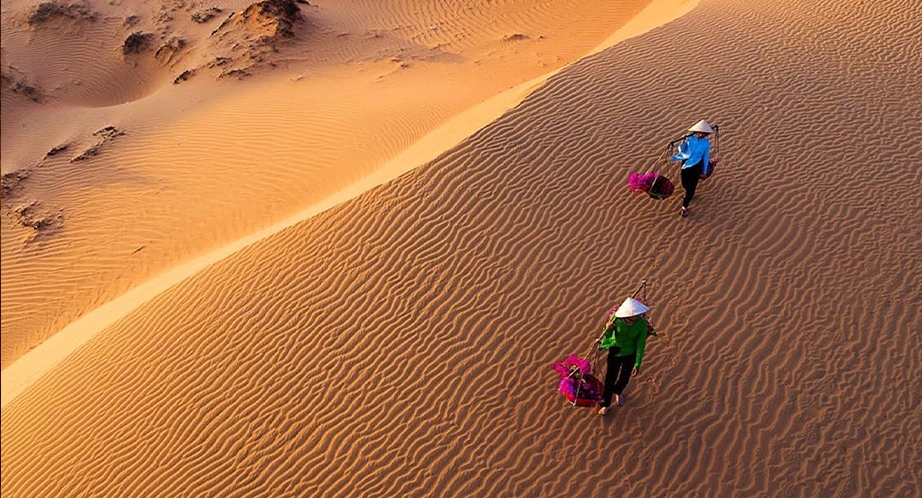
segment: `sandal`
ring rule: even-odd
[[[680,211],[680,216],[683,217],[687,217],[688,215],[688,208],[682,207]]]

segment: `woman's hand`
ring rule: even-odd
[[[638,367],[634,367],[632,370],[631,377],[634,377],[640,374],[640,370]]]

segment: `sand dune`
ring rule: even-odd
[[[457,115],[425,136],[362,179],[298,213],[270,226],[187,262],[153,278],[73,321],[40,345],[39,349],[34,348],[3,370],[3,385],[2,406],[16,398],[22,391],[95,335],[144,303],[179,282],[251,244],[274,234],[396,177],[414,167],[432,160],[448,147],[461,141],[519,102],[532,91],[556,73],[556,70],[505,91]],[[595,48],[592,53],[636,35],[644,30],[663,23],[680,12],[672,8],[672,3],[667,0],[652,3],[637,16]],[[37,302],[43,295],[41,291],[16,293]],[[51,218],[56,225],[61,224],[61,215]],[[41,215],[41,205],[35,204],[33,209]],[[131,253],[136,254],[147,246],[142,246]],[[232,147],[232,143],[228,141],[224,145]],[[105,144],[105,140],[96,144],[100,146]],[[169,156],[158,154],[161,159]]]
[[[922,490],[922,402],[917,385],[922,369],[919,273],[922,268],[921,202],[914,191],[922,176],[911,161],[921,153],[918,26],[910,4],[714,1],[706,1],[683,18],[567,67],[510,112],[425,166],[239,251],[151,300],[94,338],[2,409],[3,495],[473,496],[918,496]],[[660,337],[650,344],[645,371],[628,389],[629,403],[605,419],[567,406],[555,391],[549,363],[588,347],[606,310],[642,279],[648,279]],[[678,219],[676,199],[659,202],[627,193],[624,180],[629,172],[647,167],[661,143],[703,115],[722,125],[724,154],[717,175],[703,185],[689,218]],[[875,126],[856,133],[856,122]]]
[[[202,23],[193,20],[206,6],[176,2],[113,5],[85,3],[93,18],[53,18],[53,26],[30,26],[26,20],[34,5],[24,2],[4,2],[3,74],[41,93],[40,104],[15,91],[3,91],[3,172],[24,176],[14,197],[3,192],[7,214],[38,201],[33,218],[58,220],[40,235],[27,224],[14,222],[3,226],[3,367],[90,310],[174,267],[257,231],[352,186],[454,116],[507,89],[550,72],[585,54],[639,12],[645,1],[617,5],[569,1],[537,6],[532,2],[509,2],[498,9],[510,14],[494,20],[492,6],[396,2],[387,5],[341,2],[300,6],[303,19],[293,26],[294,36],[263,40],[264,27],[236,23],[247,2],[220,2],[221,13]],[[46,68],[31,67],[75,32],[85,42],[71,45]],[[126,58],[123,43],[134,33],[154,35],[146,47]],[[94,134],[110,125],[125,133],[116,141],[100,145]],[[159,50],[177,37],[186,44],[170,58],[158,56]],[[670,0],[675,15],[690,7]],[[194,75],[176,84],[171,83],[188,70]],[[92,160],[71,162],[91,150]],[[572,35],[570,26],[578,21],[581,29]],[[62,300],[44,299],[51,290]],[[94,63],[62,67],[86,59]],[[122,26],[112,34],[102,27]],[[28,288],[34,293],[9,290]]]

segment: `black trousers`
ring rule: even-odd
[[[681,180],[685,193],[682,206],[688,208],[691,201],[694,196],[702,171],[702,166],[701,163],[698,164],[689,168],[681,169]]]
[[[610,406],[614,394],[621,395],[630,380],[635,361],[635,354],[631,354],[624,356],[619,356],[620,352],[615,346],[609,350],[607,361],[607,366],[603,397],[600,406],[605,407]]]

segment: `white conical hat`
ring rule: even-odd
[[[691,132],[713,133],[713,129],[707,122],[707,121],[702,119],[690,128],[687,130]]]
[[[615,317],[622,318],[637,316],[647,312],[649,308],[634,298],[628,297],[618,308],[615,313]]]

